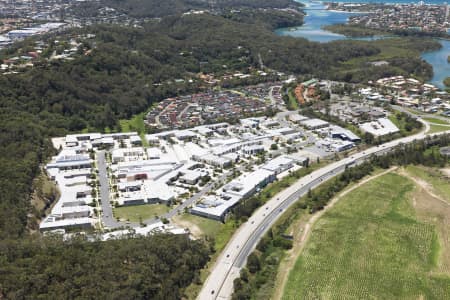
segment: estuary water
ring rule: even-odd
[[[304,25],[298,27],[286,28],[282,28],[275,30],[276,34],[283,36],[285,35],[302,38],[321,43],[344,39],[351,39],[343,35],[330,32],[322,29],[323,26],[344,23],[346,23],[349,17],[352,13],[329,11],[325,10],[325,6],[322,2],[316,1],[298,1],[305,4],[305,9],[306,15],[304,19]],[[450,55],[450,41],[446,40],[439,40],[442,46],[441,50],[424,53],[421,57],[433,66],[434,77],[429,82],[441,88],[445,87],[443,86],[443,78],[450,76],[450,65],[447,61],[447,56]],[[359,40],[373,40],[383,38],[382,36],[376,36],[365,38],[355,38]],[[424,1],[428,4],[443,4],[445,1],[435,0],[433,1]],[[347,0],[344,2],[382,2],[380,1]],[[412,3],[414,2],[398,0],[394,3]]]

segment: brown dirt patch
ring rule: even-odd
[[[186,220],[182,220],[182,219],[176,216],[172,218],[172,222],[177,225],[184,228],[189,228],[190,232],[191,235],[196,239],[198,239],[202,237],[203,235],[203,231],[195,224]]]

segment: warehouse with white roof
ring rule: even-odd
[[[378,137],[396,133],[400,131],[398,127],[388,119],[386,118],[381,118],[379,119],[365,123],[359,125],[360,129],[366,132],[370,133],[376,137]]]

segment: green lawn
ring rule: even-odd
[[[123,119],[119,121],[120,123],[121,128],[123,132],[127,132],[134,131],[141,132],[145,131],[144,117],[144,113],[142,113],[134,116],[130,119]]]
[[[145,113],[141,113],[134,116],[130,119],[123,119],[119,121],[122,132],[128,132],[137,131],[140,136],[144,145],[144,146],[148,146],[145,137],[146,130],[144,121],[144,117],[146,113],[144,112]]]
[[[430,124],[430,130],[426,133],[434,133],[450,130],[450,126],[440,125],[438,125]]]
[[[387,174],[368,183],[348,194],[320,219],[315,225],[310,238],[291,272],[282,299],[440,299],[450,299],[450,277],[433,275],[439,253],[439,243],[435,226],[418,221],[408,196],[415,186],[410,180],[395,174]]]
[[[161,204],[147,204],[145,205],[139,205],[119,207],[114,209],[114,217],[116,218],[128,220],[132,222],[139,222],[150,218],[154,218],[156,216],[160,216],[169,211],[171,209],[167,205]]]
[[[440,119],[429,117],[424,117],[423,119],[426,121],[437,124],[446,125],[450,125],[450,123],[446,121]]]
[[[289,88],[288,95],[288,101],[287,106],[288,110],[297,110],[299,108],[299,104],[295,96],[294,92],[294,88],[290,89]]]

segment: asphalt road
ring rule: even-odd
[[[287,208],[294,203],[311,188],[312,189],[322,182],[343,172],[346,166],[351,166],[362,162],[373,154],[377,155],[381,155],[389,151],[397,145],[411,142],[418,139],[423,139],[426,135],[422,131],[421,133],[386,143],[382,145],[365,150],[315,171],[309,175],[302,178],[288,188],[276,195],[262,207],[258,209],[248,221],[241,226],[233,236],[219,257],[210,275],[207,279],[197,299],[205,300],[214,299],[230,299],[233,289],[233,280],[239,276],[239,271],[245,264],[247,257],[254,249],[261,238]],[[425,124],[427,132],[429,125]]]
[[[398,111],[403,112],[411,116],[416,117],[427,117],[441,120],[447,122],[449,122],[450,120],[449,118],[439,115],[426,113],[424,112],[417,111],[417,113],[414,112],[406,109],[404,107],[396,105],[391,105],[392,108]]]
[[[115,228],[119,227],[123,225],[115,220],[114,215],[113,217],[112,207],[110,203],[109,186],[109,180],[107,174],[106,162],[105,157],[105,151],[98,151],[97,154],[97,166],[99,171],[98,176],[99,176],[101,205],[102,209],[102,221],[105,227],[111,228]]]

